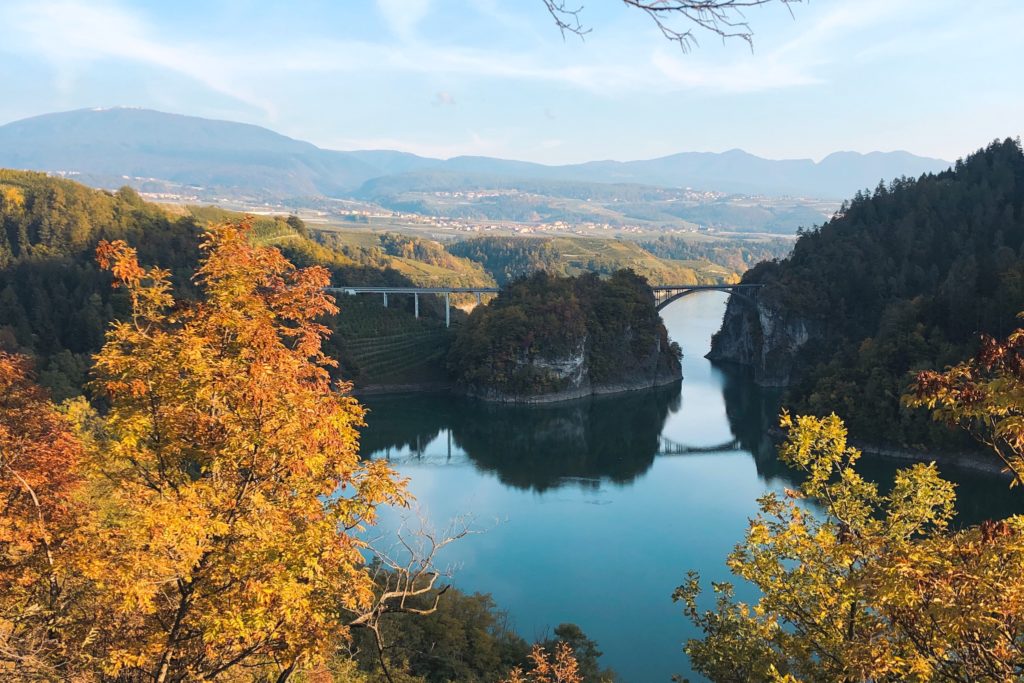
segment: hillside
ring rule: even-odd
[[[30,172],[0,170],[0,350],[24,353],[34,357],[40,383],[50,389],[59,400],[82,392],[93,354],[100,348],[109,321],[126,315],[127,300],[122,290],[113,290],[109,275],[98,270],[93,253],[100,239],[122,239],[138,250],[140,263],[168,268],[178,295],[186,300],[193,294],[191,279],[199,254],[198,247],[203,228],[209,223],[240,219],[244,216],[212,207],[164,207],[142,201],[134,191],[127,188],[111,193],[91,189],[77,183]],[[340,376],[363,383],[386,383],[392,381],[433,381],[444,377],[443,358],[449,342],[441,303],[424,297],[419,320],[412,316],[411,301],[396,301],[384,312],[377,300],[341,300],[342,314],[327,322],[335,333],[324,346],[341,363]],[[335,283],[410,286],[415,282],[386,259],[381,266],[311,241],[304,225],[293,217],[269,216],[253,218],[251,236],[257,243],[277,245],[296,265],[320,264],[330,269]],[[458,279],[461,275],[443,266],[424,264],[431,276]],[[476,279],[493,283],[478,265],[463,264]],[[414,269],[414,258],[397,258],[396,265]],[[450,265],[462,262],[446,253]]]
[[[541,272],[509,284],[492,302],[475,309],[457,333],[448,356],[448,367],[457,385],[471,395],[502,402],[541,402],[645,388],[671,383],[681,378],[681,349],[668,340],[668,333],[656,310],[654,296],[648,284],[634,273],[620,270],[605,280],[591,273],[577,277],[560,277]]]
[[[344,152],[327,150],[252,125],[136,109],[112,108],[46,114],[0,126],[0,166],[63,173],[94,186],[114,188],[126,183],[144,191],[173,193],[206,199],[221,196],[259,200],[277,200],[302,197],[372,194],[371,179],[405,174],[404,183],[437,190],[457,184],[464,188],[478,184],[481,177],[526,188],[551,183],[627,184],[680,188],[689,187],[720,192],[775,195],[786,194],[831,198],[848,196],[859,189],[873,186],[881,179],[944,169],[949,163],[901,152],[835,153],[816,163],[810,159],[768,160],[736,149],[721,153],[685,152],[650,160],[630,161],[602,161],[556,166],[483,157],[427,158],[390,150]]]
[[[180,191],[206,197],[226,193],[254,199],[311,195],[336,195],[382,172],[382,168],[358,156],[322,150],[311,144],[294,140],[257,126],[137,109],[116,108],[48,114],[0,126],[0,166],[64,173],[90,185],[112,188],[128,183],[138,189],[153,192]]]
[[[603,275],[610,275],[622,269],[629,269],[644,277],[652,284],[710,284],[729,281],[739,276],[734,271],[706,260],[685,261],[659,258],[635,243],[618,240],[583,238],[481,237],[451,244],[447,249],[453,254],[478,263],[501,285],[517,278],[540,271],[563,276],[573,276],[588,272]]]
[[[1019,141],[996,142],[956,164],[953,170],[915,180],[896,180],[868,194],[860,193],[823,227],[800,236],[789,259],[757,265],[742,278],[745,282],[766,284],[755,302],[733,295],[709,357],[750,365],[761,384],[789,386],[786,403],[798,412],[826,413],[834,410],[849,423],[852,432],[898,446],[966,448],[968,444],[920,412],[902,408],[899,399],[915,369],[942,368],[974,353],[980,332],[1002,337],[1016,326],[1016,314],[1024,309],[1024,158]]]

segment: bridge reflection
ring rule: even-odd
[[[719,443],[686,443],[662,435],[668,416],[682,409],[679,383],[654,390],[543,406],[519,406],[497,405],[443,395],[415,395],[365,398],[370,412],[361,451],[372,458],[389,459],[393,464],[437,467],[472,464],[477,469],[494,473],[506,485],[541,491],[573,483],[597,488],[602,482],[626,484],[647,472],[656,458],[693,456],[750,451],[742,436],[755,430],[732,429],[733,439]]]
[[[473,459],[456,443],[453,447],[451,430],[445,430],[430,442],[425,444],[418,442],[415,446],[393,449],[389,447],[370,455],[371,459],[383,459],[395,465],[414,464],[439,466],[462,465]],[[681,444],[660,435],[658,449],[655,453],[655,457],[728,453],[742,450],[739,440],[735,439],[719,444],[707,446],[693,446]]]

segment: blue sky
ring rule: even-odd
[[[905,150],[953,160],[997,137],[1018,136],[1024,130],[1023,41],[1024,3],[1019,0],[815,0],[786,9],[778,3],[746,13],[756,38],[753,52],[742,42],[702,36],[700,47],[687,54],[663,39],[647,18],[616,0],[587,1],[582,20],[593,30],[585,40],[562,38],[539,0],[191,0],[136,2],[109,0],[2,0],[0,18],[0,123],[51,111],[122,105],[255,123],[331,149],[395,148],[433,156],[480,154],[555,163],[602,159],[648,158],[683,151],[720,151],[737,147],[770,158],[819,158],[835,150]]]

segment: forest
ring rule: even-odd
[[[958,161],[953,169],[939,174],[897,179],[855,196],[825,225],[802,233],[788,258],[760,263],[746,274],[742,281],[766,284],[761,301],[790,316],[812,322],[820,331],[796,354],[798,372],[785,403],[796,412],[824,415],[834,411],[844,418],[855,436],[877,444],[965,449],[972,445],[967,439],[899,401],[915,371],[947,367],[975,354],[982,334],[1002,336],[1010,332],[1024,297],[1024,159],[1019,140],[1006,139]]]
[[[567,278],[542,272],[509,283],[493,301],[474,310],[457,334],[448,355],[448,367],[458,385],[474,394],[506,398],[520,398],[580,389],[589,394],[591,388],[631,385],[639,380],[657,383],[679,378],[680,347],[671,343],[655,307],[653,293],[644,278],[623,269],[602,280],[596,273]]]
[[[104,303],[86,397],[55,402],[25,354],[0,352],[0,670],[21,680],[188,681],[204,678],[245,681],[506,681],[510,683],[596,683],[615,679],[599,662],[600,646],[570,623],[530,644],[510,630],[490,598],[442,588],[430,554],[403,564],[376,550],[360,532],[374,525],[382,508],[409,506],[407,483],[386,461],[360,459],[358,442],[365,411],[336,380],[325,321],[342,313],[323,289],[341,272],[363,266],[303,236],[304,226],[286,218],[222,223],[199,229],[195,216],[155,212],[129,191],[109,194],[22,173],[3,185],[6,267],[65,266]],[[713,604],[702,598],[702,579],[691,572],[672,596],[700,633],[684,646],[695,670],[717,681],[791,681],[1012,680],[1024,660],[1019,569],[1024,557],[1020,517],[962,528],[954,524],[955,490],[930,463],[901,468],[885,486],[865,480],[855,468],[860,457],[839,417],[783,414],[780,461],[802,474],[796,489],[767,493],[727,564],[737,579],[760,589],[755,606],[737,601],[731,584],[715,582]],[[461,381],[536,392],[535,374],[519,373],[521,357],[580,355],[593,382],[613,382],[636,371],[635,358],[668,356],[678,363],[678,349],[669,345],[645,280],[631,271],[563,278],[542,271],[510,283],[500,297],[474,311],[457,335],[448,360],[470,372]],[[955,367],[918,365],[897,391],[907,409],[966,431],[1003,463],[1012,482],[1024,481],[1021,393],[1024,386],[1024,329],[983,337]],[[973,178],[988,189],[1014,187],[1021,173],[1021,148],[1009,141],[968,159],[943,180]],[[834,221],[800,240],[811,245],[865,215],[879,198],[905,192],[896,184],[854,201]],[[141,254],[150,230],[179,248],[166,266],[142,265]],[[755,270],[779,273],[809,257],[806,245],[790,259]],[[998,242],[1010,252],[1024,238],[1010,221]],[[22,320],[30,336],[10,341],[37,344],[30,307]],[[975,287],[977,320],[986,321],[985,299]],[[948,336],[969,343],[972,332],[951,327]],[[74,224],[52,220],[64,211],[81,213]],[[1017,217],[1017,203],[987,214]],[[958,182],[947,182],[938,195],[957,196]],[[51,347],[39,345],[34,357],[45,363]],[[948,262],[971,254],[966,240]],[[792,292],[790,306],[815,301]]]
[[[724,265],[723,261],[711,261],[695,254],[689,261],[679,260],[674,256],[657,255],[645,249],[643,245],[616,239],[550,237],[509,237],[487,236],[452,243],[448,248],[451,253],[479,263],[501,285],[515,279],[542,270],[549,273],[564,276],[574,276],[589,272],[607,276],[621,269],[630,269],[644,277],[652,284],[672,284],[681,283],[708,284],[736,280],[742,272]]]

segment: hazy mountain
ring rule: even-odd
[[[253,125],[197,118],[147,110],[118,108],[98,110],[83,110],[39,116],[0,126],[0,167],[77,173],[79,179],[92,185],[119,186],[128,178],[152,178],[182,185],[202,187],[210,192],[239,193],[252,196],[336,195],[380,173],[378,167],[353,155],[327,151]]]
[[[138,109],[114,108],[47,114],[0,126],[0,167],[71,173],[86,183],[107,187],[166,183],[200,188],[203,196],[273,197],[373,195],[383,189],[396,193],[407,187],[449,189],[458,181],[474,185],[492,181],[514,186],[517,181],[555,181],[636,184],[744,193],[781,194],[841,198],[877,184],[879,180],[946,169],[950,163],[902,152],[874,153],[837,152],[821,160],[767,160],[739,150],[716,153],[687,152],[650,160],[624,162],[600,161],[561,166],[470,156],[439,160],[391,150],[341,151],[325,150],[257,126]]]

